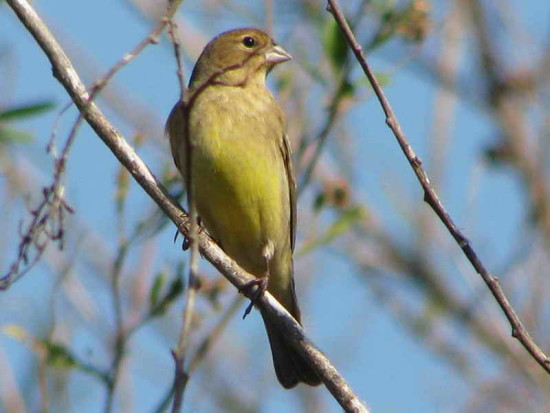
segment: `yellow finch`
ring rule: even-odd
[[[284,114],[265,84],[267,74],[277,64],[290,60],[291,56],[262,31],[246,28],[223,33],[212,40],[201,54],[193,70],[185,103],[176,105],[169,116],[167,130],[175,163],[185,180],[186,174],[187,138],[192,142],[191,182],[186,182],[187,188],[192,194],[201,222],[226,253],[248,272],[256,276],[273,296],[300,322],[300,312],[295,296],[292,253],[295,241],[296,213],[295,182],[291,164],[290,149],[285,132]],[[264,321],[271,347],[276,374],[283,387],[292,388],[300,382],[315,385],[320,383],[318,376],[298,353],[289,345],[274,325],[264,316]]]

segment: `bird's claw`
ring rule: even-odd
[[[185,251],[189,249],[191,243],[189,239],[186,235],[182,233],[183,239],[182,246],[182,250]],[[202,226],[202,222],[201,218],[197,215],[197,221],[198,231],[197,229],[198,234],[200,234],[204,231],[204,227]],[[177,229],[175,234],[174,236],[174,240],[173,242],[175,243],[180,233],[179,229]]]
[[[250,303],[246,309],[243,315],[243,320],[250,313],[254,305],[257,301],[264,293],[267,289],[268,283],[268,277],[260,277],[262,278],[257,278],[248,282],[242,287],[238,291],[246,295],[245,291],[257,287],[255,292],[253,292],[253,296],[250,299]]]

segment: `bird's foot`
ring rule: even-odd
[[[239,290],[239,292],[244,293],[244,291],[252,289],[255,287],[257,287],[253,294],[252,298],[250,299],[250,303],[246,309],[243,315],[243,319],[245,319],[247,315],[251,312],[251,310],[258,300],[263,294],[267,290],[268,284],[268,276],[257,278],[248,282],[242,287]]]
[[[188,237],[184,234],[182,234],[183,238],[182,246],[182,250],[185,251],[189,249],[190,245],[190,241]],[[201,217],[197,217],[198,233],[199,234],[203,233],[204,228],[202,225]],[[179,229],[177,229],[175,234],[174,237],[174,243],[175,243],[180,233]]]

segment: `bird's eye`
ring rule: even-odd
[[[242,42],[245,47],[250,48],[254,47],[256,42],[254,38],[249,36],[247,36],[243,38]]]

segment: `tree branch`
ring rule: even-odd
[[[498,278],[489,273],[479,258],[468,240],[457,227],[439,199],[435,190],[422,166],[422,162],[409,144],[391,107],[367,62],[362,50],[347,22],[337,0],[328,0],[328,10],[333,16],[345,36],[348,43],[369,81],[381,105],[386,117],[386,123],[393,133],[417,177],[424,191],[424,200],[434,211],[456,241],[474,268],[482,278],[502,309],[512,328],[512,336],[518,339],[523,346],[546,372],[550,373],[550,360],[534,341],[520,320],[501,287]]]
[[[67,56],[45,24],[26,0],[6,0],[50,60],[54,75],[64,87],[88,123],[139,184],[175,224],[182,233],[188,235],[190,231],[188,216],[168,194],[166,190],[117,130],[104,116],[95,103],[89,101],[89,94]],[[296,350],[305,357],[343,409],[350,412],[367,412],[368,410],[355,394],[342,376],[318,348],[306,337],[303,329],[292,317],[267,291],[257,302],[271,321],[273,321]],[[233,261],[205,234],[201,233],[198,238],[198,242],[201,254],[210,262],[235,286],[240,289],[255,278],[243,270]],[[255,293],[250,288],[246,293],[251,297]]]

